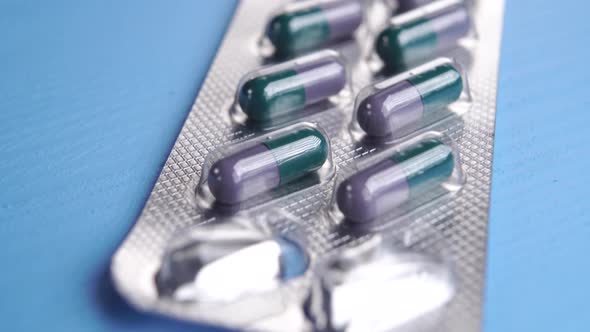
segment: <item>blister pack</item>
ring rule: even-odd
[[[326,0],[280,1],[246,0],[237,5],[236,12],[202,88],[144,208],[135,225],[112,259],[111,272],[116,289],[136,308],[181,319],[250,331],[480,331],[497,84],[503,1],[425,0]]]

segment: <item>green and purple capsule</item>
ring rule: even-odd
[[[252,120],[259,122],[265,122],[286,115],[295,113],[303,110],[310,105],[339,94],[347,86],[347,77],[346,66],[337,53],[330,50],[325,50],[276,65],[248,74],[238,88],[237,101],[243,112]]]
[[[354,32],[361,24],[363,17],[363,8],[360,0],[345,0],[333,1],[309,1],[292,4],[283,11],[272,18],[268,24],[265,35],[275,48],[275,55],[282,57],[289,57],[303,52],[321,48],[332,42],[351,38]]]
[[[311,126],[307,126],[236,152],[215,162],[210,169],[208,176],[208,186],[215,199],[222,204],[233,205],[301,178],[321,168],[329,158],[329,145],[327,139],[321,131]]]
[[[368,87],[360,93],[357,101],[356,118],[360,127],[371,137],[385,137],[394,136],[418,122],[426,115],[449,105],[459,99],[464,87],[462,75],[452,62],[444,57],[418,67],[411,71],[391,78]]]
[[[337,189],[336,200],[339,208],[348,221],[355,223],[363,223],[370,222],[394,210],[402,204],[412,199],[415,195],[444,182],[452,175],[454,167],[453,149],[437,139],[426,139],[400,152],[397,152],[386,158],[356,173],[341,183]]]
[[[379,34],[376,40],[375,50],[388,71],[395,72],[403,71],[413,65],[424,61],[436,55],[457,45],[458,41],[469,34],[471,26],[470,16],[467,8],[462,0],[441,0],[394,17],[390,25]]]

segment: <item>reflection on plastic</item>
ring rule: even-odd
[[[282,283],[305,273],[308,265],[308,257],[299,244],[286,237],[270,233],[261,227],[246,227],[238,223],[199,227],[194,229],[187,235],[183,234],[173,240],[172,244],[164,256],[161,268],[157,276],[157,282],[160,293],[182,302],[198,302],[229,303],[250,295],[255,295],[274,290]]]
[[[382,241],[381,237],[376,237],[358,247],[350,248],[326,262],[321,272],[320,280],[316,284],[307,303],[307,312],[319,331],[373,332],[388,331],[425,331],[434,330],[438,317],[445,306],[453,297],[455,290],[451,271],[443,261],[426,255],[398,248]]]

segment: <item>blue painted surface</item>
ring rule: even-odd
[[[163,164],[207,70],[233,10],[234,1],[139,1],[34,1],[0,0],[0,219],[0,270],[0,330],[13,331],[50,330],[96,331],[115,330],[134,331],[195,331],[193,326],[136,313],[119,298],[108,281],[106,273],[110,256],[133,224]],[[584,1],[564,1],[557,6],[550,0],[508,0],[500,78],[490,233],[485,331],[582,331],[590,324],[588,298],[590,232],[588,206],[590,170],[587,123],[590,119],[588,21],[589,4]]]
[[[507,0],[499,86],[489,237],[485,327],[487,332],[520,331],[587,331],[590,324],[590,288],[588,284],[590,277],[590,213],[587,209],[590,205],[590,131],[588,127],[590,120],[590,21],[587,15],[590,10],[590,3],[586,1],[563,1],[558,4],[550,0]]]
[[[107,273],[109,259],[132,225],[146,199],[190,108],[233,12],[235,1],[153,1],[131,0],[87,1],[62,0],[58,1],[0,1],[0,200],[0,261],[2,265],[0,276],[0,331],[32,331],[41,330],[86,331],[126,330],[157,331],[194,331],[194,326],[141,315],[129,308],[112,289]]]

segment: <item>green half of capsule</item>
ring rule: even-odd
[[[320,48],[330,42],[350,37],[362,22],[363,15],[362,6],[359,0],[342,0],[338,1],[327,1],[301,6],[299,8],[281,13],[272,18],[267,27],[266,35],[275,48],[275,55],[281,57],[288,57],[304,51]]]
[[[429,187],[446,181],[452,174],[454,167],[454,161],[452,149],[437,139],[429,139],[423,141],[409,149],[394,154],[390,159],[403,170],[408,186],[410,189],[410,194],[419,192],[417,189]]]
[[[422,103],[424,112],[429,112],[443,108],[458,100],[463,90],[463,82],[461,74],[454,66],[449,63],[443,63],[425,71],[417,73],[406,80],[416,89],[420,96]]]
[[[241,108],[248,117],[250,119],[261,122],[268,121],[283,114],[303,109],[306,102],[305,91],[302,84],[293,84],[293,78],[297,76],[297,72],[292,69],[287,69],[251,79],[243,84],[239,92],[238,101]]]
[[[270,140],[264,143],[272,153],[276,161],[279,173],[280,183],[285,184],[301,177],[322,167],[328,158],[329,150],[327,141],[323,134],[318,130],[314,128],[304,128],[287,135]]]
[[[428,59],[435,55],[440,51],[452,48],[459,40],[467,35],[471,26],[469,14],[464,4],[459,1],[446,1],[450,4],[433,11],[423,10],[424,14],[419,15],[421,9],[417,9],[394,19],[394,23],[382,31],[377,37],[375,48],[377,54],[382,59],[387,70],[394,72],[398,72],[406,69],[410,66]],[[436,3],[430,6],[440,7],[440,3]]]
[[[311,55],[298,58],[289,62],[266,68],[265,74],[256,76],[243,83],[238,89],[238,102],[243,112],[252,120],[259,122],[265,122],[292,113],[303,110],[309,105],[329,98],[337,94],[344,89],[347,83],[346,69],[344,63],[332,52],[319,52]]]

